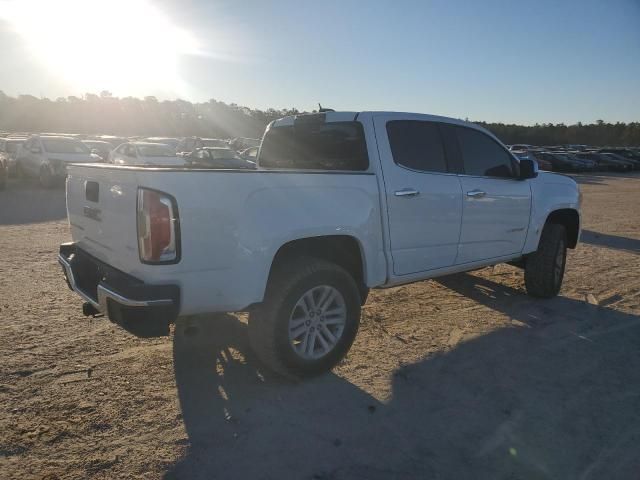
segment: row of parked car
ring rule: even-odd
[[[248,169],[255,168],[260,140],[248,138],[223,139],[192,137],[181,138],[167,137],[123,137],[106,135],[90,136],[86,135],[45,133],[37,134],[14,133],[0,135],[0,189],[4,187],[7,178],[12,175],[37,178],[43,187],[52,187],[66,176],[66,167],[68,163],[103,162],[126,165],[165,166],[190,166],[198,168],[221,168]],[[627,171],[640,169],[640,148],[596,147],[581,145],[538,146],[522,144],[509,145],[511,152],[521,159],[534,159],[541,170],[565,172]]]
[[[593,147],[585,145],[537,146],[522,144],[508,146],[513,154],[522,159],[526,158],[536,160],[540,169],[549,171],[572,172],[616,171],[621,172],[633,170],[640,170],[640,148],[604,147]]]
[[[53,133],[27,134],[14,133],[0,136],[0,188],[3,188],[8,177],[13,176],[37,178],[43,187],[51,187],[65,178],[67,165],[73,163],[103,162],[124,165],[167,166],[192,166],[198,168],[220,168],[249,169],[254,168],[260,140],[247,138],[221,139],[193,137],[182,138],[162,137],[146,137],[91,136],[72,134],[57,134]]]

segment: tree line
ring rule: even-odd
[[[212,99],[207,102],[193,103],[182,100],[159,100],[151,95],[143,98],[127,97],[119,98],[104,90],[99,95],[88,93],[81,98],[76,96],[60,97],[54,100],[27,95],[11,97],[0,91],[0,131],[19,132],[54,132],[119,135],[126,136],[195,136],[215,138],[244,137],[259,138],[268,122],[283,116],[301,113],[296,109],[253,109]],[[595,123],[569,125],[552,123],[529,126],[510,124],[478,122],[507,144],[522,143],[537,145],[580,144],[599,145],[640,146],[640,122],[610,124],[599,120]]]

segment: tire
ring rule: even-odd
[[[533,297],[544,298],[552,298],[558,294],[561,287],[565,269],[566,261],[567,238],[565,226],[558,224],[548,223],[544,226],[537,250],[526,258],[524,276],[527,293]]]
[[[54,178],[49,166],[44,165],[40,167],[38,179],[40,186],[48,189],[54,187]]]
[[[333,263],[311,257],[296,257],[281,263],[271,274],[264,301],[250,313],[248,330],[251,346],[261,361],[272,370],[289,378],[301,378],[320,374],[329,370],[345,356],[354,341],[359,326],[361,306],[361,297],[354,278],[343,268]]]

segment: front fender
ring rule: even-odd
[[[532,204],[529,228],[523,251],[523,254],[530,253],[537,249],[541,234],[546,221],[550,214],[555,211],[565,209],[575,210],[578,215],[579,225],[578,237],[579,239],[581,225],[580,198],[579,186],[572,178],[562,175],[541,172],[539,176],[531,182],[532,190]]]

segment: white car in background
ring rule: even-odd
[[[246,149],[239,152],[240,156],[245,159],[251,161],[255,163],[257,160],[258,155],[259,151],[259,146],[253,146],[255,147],[250,147]]]
[[[55,136],[33,135],[22,146],[18,152],[17,165],[19,172],[26,177],[33,177],[38,178],[40,185],[45,188],[50,188],[67,176],[67,166],[72,163],[93,163],[103,161],[100,157],[91,153],[89,148],[76,138],[65,136]]]
[[[172,148],[164,144],[159,143],[141,142],[130,142],[122,144],[111,153],[110,162],[117,165],[161,166],[181,166],[185,164],[184,159],[177,156]]]
[[[7,172],[9,176],[15,175],[17,170],[17,159],[19,150],[26,139],[25,137],[9,137],[0,139],[0,154],[5,156]]]

